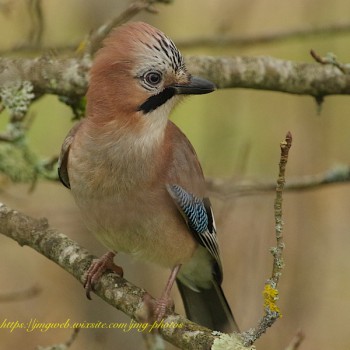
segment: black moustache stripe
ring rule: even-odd
[[[146,114],[153,111],[165,103],[175,95],[175,89],[170,87],[169,87],[167,88],[166,88],[158,94],[150,97],[141,105],[139,106],[138,110],[144,112],[142,113]]]

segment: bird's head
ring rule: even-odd
[[[125,120],[134,118],[138,119],[160,114],[167,116],[177,100],[177,96],[189,94],[205,94],[215,90],[214,84],[204,79],[193,77],[187,70],[182,56],[172,41],[159,30],[145,23],[135,22],[118,27],[104,40],[104,46],[97,54],[91,70],[90,83],[87,98],[87,114],[97,118],[103,117],[110,120],[116,118]]]

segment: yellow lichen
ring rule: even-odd
[[[263,291],[264,301],[264,308],[270,310],[268,311],[274,312],[279,314],[279,317],[282,317],[280,310],[276,303],[278,299],[278,290],[274,288],[269,284],[266,284]]]

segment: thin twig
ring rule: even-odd
[[[275,202],[274,207],[275,227],[276,247],[271,248],[271,252],[273,256],[273,267],[271,277],[266,281],[263,293],[264,297],[264,315],[258,324],[256,328],[252,328],[247,331],[242,333],[242,338],[245,345],[252,345],[268,328],[272,326],[279,317],[281,317],[281,313],[276,303],[278,299],[278,291],[277,287],[284,265],[282,254],[284,249],[283,234],[282,206],[283,196],[283,192],[285,181],[285,172],[290,148],[292,144],[292,136],[290,132],[288,132],[284,141],[282,141],[280,145],[281,151],[279,167],[279,172],[277,181]]]
[[[34,46],[39,47],[41,43],[44,30],[44,19],[42,7],[42,1],[40,0],[29,0],[27,4],[30,16],[31,16],[31,22],[32,22],[30,31],[28,33],[28,41],[32,43]]]
[[[247,37],[227,37],[197,38],[182,40],[177,40],[177,46],[183,49],[186,48],[209,47],[243,47],[273,43],[278,42],[283,42],[288,40],[305,39],[309,37],[320,36],[324,37],[326,35],[330,36],[333,35],[346,34],[350,32],[350,23],[334,23],[326,26],[313,28],[303,28],[285,31],[268,33],[264,33]]]
[[[77,337],[79,333],[80,329],[81,328],[75,328],[73,331],[72,335],[71,336],[66,342],[65,344],[68,349],[72,344],[73,344]]]
[[[6,293],[0,294],[0,302],[15,302],[32,298],[37,296],[41,293],[42,289],[37,285],[34,285],[30,287],[29,288],[17,291],[13,291],[9,293]]]
[[[101,46],[104,39],[110,32],[114,28],[126,22],[135,16],[140,12],[144,10],[153,13],[158,13],[153,6],[156,3],[168,3],[168,1],[160,0],[139,0],[130,4],[127,9],[122,12],[121,14],[105,23],[92,33],[87,40],[85,52],[90,54],[94,54]]]
[[[234,183],[231,179],[211,178],[206,178],[207,188],[211,195],[224,199],[241,196],[255,195],[261,193],[269,193],[275,190],[276,186],[274,182],[267,182],[263,183],[251,181],[239,182]],[[350,165],[339,165],[324,172],[313,175],[306,175],[299,178],[292,179],[285,185],[284,190],[290,192],[305,191],[317,189],[324,187],[328,185],[342,184],[350,182]]]
[[[287,350],[297,350],[304,339],[305,338],[305,334],[300,330],[299,330],[292,339],[288,346],[284,349]]]
[[[350,68],[349,64],[345,64],[338,62],[336,55],[332,53],[327,53],[325,57],[322,57],[318,54],[312,49],[310,50],[310,54],[314,59],[315,61],[323,65],[331,65],[336,67],[344,74],[346,74],[350,72]]]
[[[288,159],[289,151],[291,147],[292,143],[292,136],[290,132],[288,132],[285,139],[281,144],[281,154],[279,166],[279,173],[277,182],[275,204],[274,202],[275,216],[275,234],[276,238],[277,246],[271,250],[274,258],[273,268],[272,275],[270,281],[273,282],[274,288],[276,288],[279,281],[284,264],[282,256],[283,251],[284,247],[283,236],[282,204],[283,198],[283,193],[285,182],[285,174],[286,166]]]

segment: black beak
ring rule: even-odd
[[[212,92],[216,90],[216,86],[211,82],[205,79],[200,78],[198,77],[194,77],[192,76],[189,83],[181,85],[180,84],[174,85],[171,87],[175,89],[175,94],[206,94]]]

